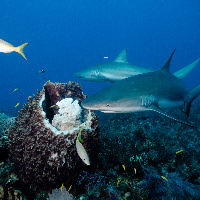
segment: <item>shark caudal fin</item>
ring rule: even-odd
[[[126,59],[127,55],[127,51],[125,48],[118,56],[114,61],[115,62],[119,62],[128,63]]]
[[[200,58],[198,58],[198,59],[189,65],[185,67],[184,68],[179,70],[173,74],[175,76],[179,78],[179,79],[183,79],[196,65],[200,62]]]
[[[191,105],[194,100],[200,95],[200,84],[198,85],[192,89],[188,92],[189,99],[185,102],[185,110],[184,110],[186,115],[189,116],[190,110]]]
[[[164,112],[157,106],[155,105],[153,105],[149,108],[151,108],[151,110],[156,112],[162,115],[163,115],[168,118],[172,120],[180,123],[188,126],[194,128],[198,128],[194,126],[193,125],[178,119],[176,119],[176,118],[169,115]]]
[[[25,43],[17,47],[16,48],[16,52],[18,52],[20,54],[27,60],[24,54],[23,50],[24,48],[28,43]]]

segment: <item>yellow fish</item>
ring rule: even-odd
[[[175,153],[177,154],[183,152],[183,150],[180,150]]]
[[[68,192],[69,192],[72,186],[73,185],[71,185],[68,190]]]
[[[166,177],[162,176],[161,177],[168,182],[168,179]]]
[[[120,181],[118,178],[117,185],[117,187]]]
[[[56,95],[57,93],[57,96],[59,96],[59,92],[57,91]]]
[[[125,171],[125,165],[122,165],[122,166]]]
[[[62,192],[63,187],[63,183],[62,182],[61,191]]]
[[[57,105],[53,105],[49,108],[52,108],[56,106]]]
[[[136,168],[134,168],[135,173],[136,175]]]
[[[23,48],[29,43],[25,43],[17,47],[15,47],[9,43],[1,39],[0,40],[0,52],[6,53],[10,53],[14,51],[20,54],[27,60],[23,52]]]
[[[77,137],[76,142],[76,146],[77,152],[79,156],[86,165],[90,165],[89,157],[85,149],[81,143],[79,143],[84,141],[81,139],[81,132],[83,128],[83,126],[82,126]]]
[[[17,88],[12,91],[14,92],[19,89]]]
[[[14,106],[16,107],[21,103],[19,102]]]

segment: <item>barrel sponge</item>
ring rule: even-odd
[[[37,91],[37,96],[29,97],[28,101],[18,113],[14,126],[10,128],[8,138],[9,136],[9,143],[10,155],[14,164],[16,172],[23,186],[23,189],[29,189],[39,192],[50,192],[52,189],[60,187],[62,183],[67,188],[74,183],[80,172],[84,170],[95,170],[96,166],[98,151],[98,147],[100,144],[100,138],[98,126],[98,120],[93,112],[82,108],[81,103],[86,97],[81,90],[81,86],[71,81],[67,83],[53,83],[48,81],[43,87],[42,91]],[[75,143],[79,132],[82,127],[83,127],[81,136],[84,141],[83,145],[87,152],[90,158],[91,163],[90,167],[85,165],[77,154]]]

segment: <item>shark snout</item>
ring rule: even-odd
[[[74,76],[79,78],[83,78],[83,75],[80,73],[75,73]]]
[[[100,110],[102,106],[97,103],[98,102],[90,101],[90,98],[86,98],[86,100],[85,98],[81,104],[83,107],[83,108],[91,110]]]
[[[87,103],[87,99],[86,99],[80,104],[84,107],[82,108],[93,110],[95,110],[95,105],[88,102]]]

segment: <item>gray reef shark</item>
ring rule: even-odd
[[[144,73],[146,73],[156,71],[149,68],[147,68],[135,65],[128,63],[126,58],[127,52],[125,48],[118,56],[113,62],[109,62],[95,65],[84,69],[74,74],[74,76],[82,79],[87,81],[102,82],[114,82],[133,76]],[[174,73],[175,76],[181,79],[182,79],[200,62],[200,58],[196,60],[196,61],[182,69]]]
[[[119,81],[99,91],[82,101],[82,106],[87,109],[94,110],[98,110],[105,113],[130,113],[134,112],[155,111],[163,115],[181,123],[191,126],[193,126],[187,123],[177,119],[163,112],[163,109],[173,108],[178,107],[185,106],[185,113],[189,116],[190,107],[192,102],[200,93],[200,85],[197,86],[188,92],[187,92],[182,80],[171,74],[169,68],[172,57],[174,53],[173,52],[166,63],[160,70],[153,72],[146,73],[135,76],[130,77],[126,79]]]

